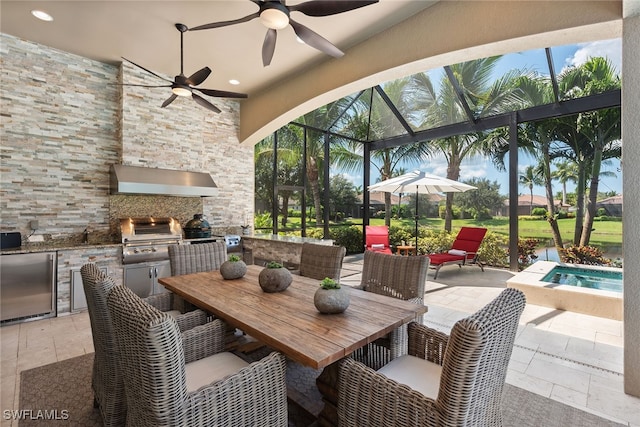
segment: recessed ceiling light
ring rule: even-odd
[[[53,17],[46,12],[41,10],[32,10],[31,13],[33,16],[41,20],[46,21],[48,22],[53,21]]]
[[[231,79],[230,81],[229,79],[229,83],[233,85],[239,85],[240,83],[239,81],[235,79]]]

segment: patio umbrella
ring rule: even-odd
[[[415,237],[416,241],[416,254],[418,245],[418,194],[432,194],[454,192],[464,192],[470,190],[476,189],[476,187],[445,178],[419,171],[418,170],[390,179],[369,186],[368,191],[388,192],[393,193],[416,193]]]

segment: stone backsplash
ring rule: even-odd
[[[128,64],[116,67],[0,33],[0,73],[3,102],[0,118],[0,138],[3,144],[0,168],[0,230],[5,231],[21,231],[24,237],[32,233],[28,223],[34,219],[39,223],[33,234],[49,241],[80,241],[86,228],[92,239],[101,238],[113,239],[114,218],[135,215],[176,216],[183,224],[196,213],[204,213],[215,231],[240,234],[244,218],[253,216],[254,181],[253,146],[240,146],[237,137],[240,103],[235,100],[215,98],[211,101],[223,111],[215,115],[189,99],[178,99],[166,108],[159,107],[169,95],[163,88],[122,87],[113,84],[119,82],[149,84],[154,77]],[[115,163],[210,173],[219,188],[218,194],[212,197],[196,198],[109,195],[109,166]]]

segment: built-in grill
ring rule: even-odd
[[[123,249],[123,264],[141,263],[145,262],[167,260],[169,259],[168,250],[169,245],[182,243],[182,228],[178,220],[171,218],[162,218],[147,217],[143,218],[128,218],[120,220]]]

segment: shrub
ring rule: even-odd
[[[601,217],[606,216],[607,214],[606,210],[603,208],[598,208],[597,211],[596,216]]]
[[[453,219],[460,219],[461,217],[461,209],[457,206],[454,205],[452,208],[452,215]],[[445,219],[446,211],[446,206],[441,204],[438,208],[438,212],[439,216],[441,219]]]
[[[522,239],[522,238],[518,240],[518,265],[520,270],[522,270],[533,263],[538,257],[536,254],[536,250],[539,244],[539,240],[534,238]]]
[[[485,236],[481,245],[478,251],[478,260],[484,264],[499,267],[503,267],[508,266],[508,251],[506,248],[508,245],[508,238],[502,235],[489,231],[488,231]]]
[[[611,265],[611,260],[603,257],[602,251],[599,248],[591,246],[581,246],[571,245],[561,250],[562,259],[568,263],[591,265]]]
[[[405,241],[405,244],[409,244],[415,240],[414,229],[409,227],[391,226],[389,229],[389,238],[391,246],[396,246],[401,245],[402,241]]]
[[[547,218],[544,216],[540,216],[530,215],[532,216],[526,215],[522,215],[518,217],[519,220],[524,221],[537,221],[544,220]]]
[[[547,209],[542,207],[537,207],[532,209],[531,215],[536,216],[546,216],[547,214]]]
[[[335,227],[330,229],[330,238],[333,239],[336,245],[345,246],[347,254],[362,253],[364,249],[363,244],[363,238],[362,227],[358,226],[349,226],[347,227]]]

